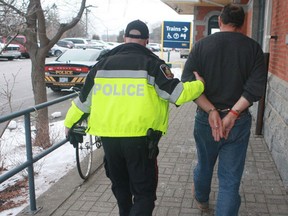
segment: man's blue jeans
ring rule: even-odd
[[[194,170],[194,177],[195,197],[198,202],[208,202],[211,189],[211,182],[215,163],[218,157],[218,171],[219,189],[216,207],[216,216],[237,216],[241,202],[241,198],[239,194],[239,189],[244,167],[251,126],[251,116],[249,112],[242,114],[239,119],[237,119],[234,126],[231,130],[227,140],[222,139],[218,142],[214,141],[209,123],[208,122],[208,114],[203,111],[198,110],[195,118],[194,135],[196,143],[198,162]]]

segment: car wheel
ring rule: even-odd
[[[8,60],[11,61],[15,58],[12,57],[9,57]]]
[[[54,54],[56,57],[60,56],[62,53],[62,51],[58,50],[56,50]]]
[[[22,57],[28,59],[26,58],[30,58],[29,54],[28,53],[24,53],[24,55],[22,52]]]

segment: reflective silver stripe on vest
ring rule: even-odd
[[[85,102],[83,104],[80,100],[78,96],[75,100],[74,98],[74,101],[75,105],[83,112],[86,113],[90,113],[91,98],[92,96],[92,89],[91,89],[87,98]]]
[[[155,77],[148,75],[147,80],[148,78],[148,84],[152,85],[153,87],[155,83]]]
[[[162,98],[166,100],[167,100],[172,103],[176,103],[176,102],[180,96],[183,91],[184,87],[183,88],[183,83],[181,82],[179,82],[177,86],[175,88],[171,95],[165,91],[161,90],[157,85],[155,87],[157,94]]]
[[[96,74],[96,77],[99,78],[143,78],[147,79],[148,72],[143,70],[98,70]]]
[[[147,71],[141,70],[136,71],[132,70],[98,70],[96,76],[98,78],[136,78],[143,78],[147,79],[148,84],[153,85],[154,87],[155,81],[155,77],[148,75]]]

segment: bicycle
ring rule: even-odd
[[[93,155],[93,151],[97,149],[101,148],[102,145],[101,138],[97,136],[94,136],[86,134],[86,131],[88,123],[87,119],[86,119],[82,121],[73,126],[72,131],[72,133],[79,134],[77,135],[83,136],[83,142],[77,142],[77,144],[73,144],[74,149],[75,147],[76,159],[77,169],[79,174],[81,178],[85,180],[88,179],[91,173]],[[79,96],[80,89],[76,87],[72,87],[70,90],[76,92]]]
[[[89,177],[91,173],[93,155],[93,151],[97,149],[101,148],[102,145],[101,138],[97,136],[94,136],[86,134],[87,124],[87,120],[84,120],[76,125],[72,128],[72,132],[79,135],[83,136],[83,142],[79,142],[75,145],[73,145],[75,149],[76,157],[77,169],[79,174],[82,179],[87,180]]]

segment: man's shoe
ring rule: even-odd
[[[209,210],[209,202],[200,202],[196,199],[195,195],[195,191],[194,182],[192,185],[192,196],[196,202],[196,204],[198,208],[199,209],[204,212],[210,211]]]

